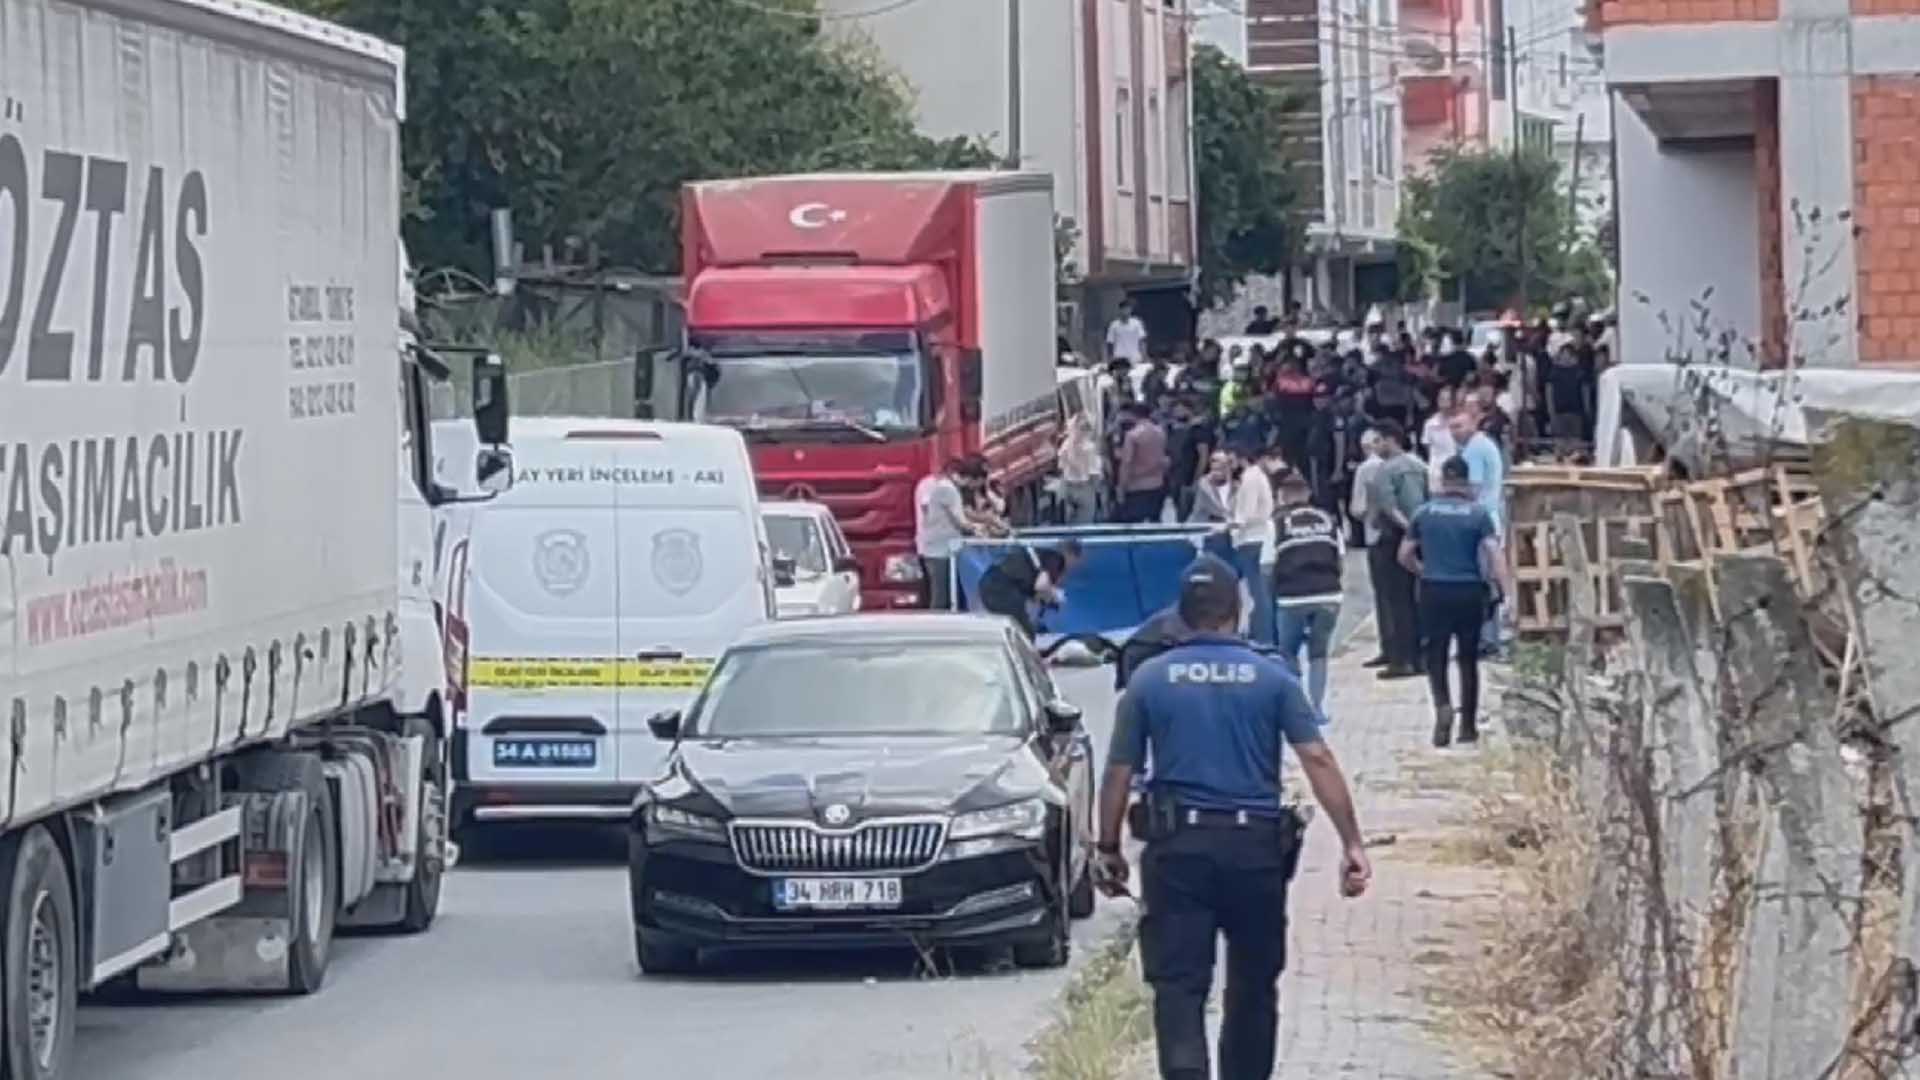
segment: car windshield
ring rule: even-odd
[[[922,376],[918,355],[909,353],[806,354],[714,357],[717,376],[705,394],[703,419],[755,431],[779,430],[784,427],[834,425],[879,432],[919,429],[922,404]]]
[[[1017,732],[1019,722],[1014,674],[1004,650],[989,644],[966,642],[838,642],[810,640],[734,649],[725,656],[688,718],[689,733],[704,738],[750,738],[837,735],[949,735]]]
[[[824,538],[818,521],[811,517],[767,514],[765,520],[769,541],[775,557],[792,559],[798,572],[809,574],[825,574],[829,568]]]

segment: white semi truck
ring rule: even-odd
[[[335,928],[373,924],[424,930],[438,905],[447,780],[431,505],[449,496],[433,481],[427,383],[447,370],[402,330],[403,258],[398,239],[403,55],[387,44],[248,0],[0,0],[0,1075],[19,1080],[65,1076],[79,993],[119,978],[149,989],[312,992],[322,981]],[[504,381],[497,363],[476,364],[477,490],[510,483]]]

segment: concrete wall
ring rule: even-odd
[[[1761,332],[1760,261],[1755,156],[1752,146],[1700,149],[1660,145],[1635,112],[1622,104],[1613,110],[1619,174],[1620,337],[1623,361],[1651,362],[1663,359],[1674,344],[1673,335],[1658,324],[1663,310],[1676,323],[1686,320],[1690,304],[1710,285],[1714,291],[1709,304],[1715,326],[1757,341]]]

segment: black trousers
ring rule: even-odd
[[[1159,523],[1168,490],[1163,487],[1147,491],[1131,491],[1122,493],[1114,521],[1122,524]]]
[[[978,596],[982,608],[989,612],[1005,616],[1013,620],[1030,640],[1034,638],[1036,630],[1027,599],[990,569],[980,584]]]
[[[1416,668],[1420,660],[1420,630],[1416,606],[1416,583],[1412,574],[1398,560],[1398,550],[1404,535],[1399,529],[1385,528],[1379,540],[1369,549],[1369,566],[1379,608],[1381,649],[1392,667]]]
[[[923,574],[922,596],[926,607],[935,610],[946,610],[952,608],[951,585],[951,561],[949,557],[923,557],[921,559]]]
[[[1488,591],[1484,583],[1421,582],[1419,589],[1419,615],[1425,635],[1427,670],[1435,708],[1450,706],[1455,703],[1450,691],[1447,663],[1450,646],[1456,656],[1460,674],[1459,715],[1463,725],[1477,724],[1481,630],[1487,615]]]
[[[1144,913],[1140,928],[1142,965],[1154,996],[1153,1017],[1162,1080],[1208,1080],[1210,1076],[1205,1017],[1220,933],[1227,938],[1227,969],[1218,1051],[1220,1080],[1269,1080],[1274,1070],[1278,1024],[1278,980],[1286,961],[1288,866],[1278,827],[1258,825],[1243,827],[1190,827],[1148,845],[1141,860]]]

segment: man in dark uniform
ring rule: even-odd
[[[1193,632],[1185,641],[1140,665],[1120,699],[1101,793],[1097,879],[1111,895],[1123,892],[1129,866],[1118,845],[1134,773],[1151,756],[1153,766],[1144,807],[1142,962],[1154,994],[1154,1025],[1163,1080],[1209,1080],[1205,1014],[1217,951],[1216,932],[1227,935],[1228,960],[1219,1052],[1221,1080],[1265,1080],[1273,1074],[1278,1020],[1277,982],[1285,962],[1287,889],[1298,861],[1302,822],[1281,803],[1282,746],[1292,746],[1318,802],[1336,827],[1344,847],[1341,891],[1350,898],[1365,892],[1371,873],[1345,776],[1320,734],[1314,710],[1285,666],[1235,636],[1240,604],[1239,580],[1231,565],[1204,555],[1183,573],[1179,617]]]
[[[978,588],[979,602],[985,610],[1008,617],[1016,622],[1030,640],[1035,636],[1036,626],[1030,605],[1036,602],[1057,606],[1061,599],[1060,583],[1080,560],[1083,549],[1077,540],[1067,539],[1055,549],[1036,550],[1024,543],[1017,543],[982,575]]]

